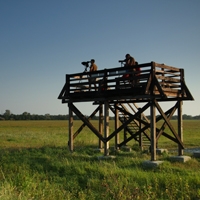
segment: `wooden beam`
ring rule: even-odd
[[[151,123],[150,125],[151,131],[151,161],[156,161],[156,113],[155,104],[155,100],[151,100],[151,104],[150,111],[151,121],[150,119]]]
[[[99,107],[99,132],[102,136],[103,132],[103,104],[100,104]],[[99,147],[100,149],[104,147],[103,146],[101,139],[99,139]]]
[[[150,103],[147,103],[144,107],[143,105],[143,109],[142,107],[135,115],[130,114],[132,113],[126,113],[130,115],[128,120],[126,121],[117,129],[111,134],[110,134],[106,140],[108,141],[113,138],[116,134],[126,127],[132,120],[138,117],[139,117],[139,115],[143,112],[149,107]],[[121,109],[120,107],[116,106],[117,109]],[[123,110],[122,110],[123,112],[125,111]]]
[[[115,107],[115,129],[116,131],[119,127],[119,111],[120,110],[116,109],[117,104]],[[115,136],[115,149],[119,149],[118,145],[119,143],[119,134],[118,132]]]
[[[178,134],[180,138],[180,139],[183,143],[183,126],[182,111],[182,106],[183,102],[182,101],[178,101]],[[179,143],[178,148],[178,155],[181,156],[183,155],[183,149],[181,145]]]
[[[104,104],[104,140],[105,138],[104,143],[104,156],[108,156],[109,154],[109,140],[106,140],[107,136],[108,138],[109,132],[109,105],[108,101],[105,101]]]
[[[73,151],[73,113],[71,109],[71,107],[69,104],[69,143],[68,141],[69,147],[69,149],[72,153]]]
[[[75,139],[78,135],[83,129],[86,125],[84,122],[75,133],[74,132],[73,139]],[[89,120],[92,119],[99,110],[100,108],[100,107],[99,105],[87,119]]]
[[[166,97],[165,92],[164,94],[163,89],[158,81],[156,75],[154,78],[154,81],[153,81],[159,92],[159,93],[162,97]]]
[[[156,108],[157,108],[160,113],[167,124],[169,128],[173,134],[176,138],[179,144],[180,146],[181,144],[182,149],[183,147],[184,149],[183,144],[179,136],[178,135],[170,122],[163,111],[159,105],[157,101],[155,101]]]
[[[174,106],[166,112],[165,113],[166,116],[168,116],[168,119],[169,121],[175,112],[177,107],[176,105]],[[158,142],[158,140],[164,131],[166,126],[167,126],[167,123],[164,121],[163,125],[161,127],[157,132],[157,136],[156,139]],[[157,120],[156,120],[157,122],[159,121]],[[162,119],[161,117],[160,119]]]
[[[94,127],[84,115],[71,103],[70,102],[70,107],[75,114],[85,123],[88,127],[97,137],[103,141],[104,141],[104,139],[97,129]]]

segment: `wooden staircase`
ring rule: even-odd
[[[150,145],[150,132],[148,129],[144,131],[140,132],[142,124],[137,118],[135,118],[128,124],[124,130],[124,140],[126,140],[127,134],[130,134],[133,138],[136,141],[140,144],[142,148],[145,146],[149,147]],[[120,103],[116,105],[113,104],[109,106],[110,110],[114,113],[115,113],[115,109],[118,109],[119,113],[119,119],[122,124],[124,124],[128,119],[129,121],[130,116],[136,113],[136,111],[133,106],[136,106],[135,102],[133,105],[130,103],[126,104],[122,103]],[[144,116],[142,117],[147,119],[146,116]],[[141,133],[139,135],[138,132],[139,132]],[[129,106],[130,110],[128,108]],[[131,113],[130,111],[131,109]]]

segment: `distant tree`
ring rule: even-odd
[[[47,120],[51,120],[51,115],[49,114],[45,114],[45,119]]]
[[[200,115],[196,115],[198,116],[194,116],[193,119],[198,120],[200,119]]]
[[[21,116],[22,119],[25,120],[30,120],[31,118],[31,117],[30,113],[26,112],[23,112]]]
[[[7,109],[6,111],[5,109],[5,112],[3,116],[4,116],[5,120],[9,120],[10,119],[11,111]]]
[[[187,115],[185,114],[181,117],[185,120],[191,120],[193,117],[191,115]]]

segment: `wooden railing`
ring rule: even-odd
[[[140,98],[145,96],[145,98],[182,98],[186,100],[194,100],[188,89],[185,83],[184,76],[184,70],[162,64],[152,62],[138,65],[133,67],[122,67],[100,70],[93,72],[88,72],[72,74],[66,74],[66,82],[58,98],[68,100],[68,99],[85,98],[89,99],[92,98],[101,98],[105,97],[107,98],[112,97],[113,99],[118,98],[126,98],[127,95],[128,99],[137,95],[139,99]],[[133,68],[137,69],[139,67],[141,71],[133,70]],[[93,79],[93,83],[89,81]]]

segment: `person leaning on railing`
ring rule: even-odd
[[[139,73],[136,74],[133,72],[138,71],[136,72],[140,71],[140,68],[138,67],[134,67],[139,64],[138,63],[138,62],[135,61],[134,57],[130,56],[130,54],[126,54],[124,62],[125,62],[124,68],[125,67],[129,67],[133,66],[132,67],[129,71],[127,71],[128,73],[123,75],[123,78],[127,78],[137,76],[139,76]],[[139,82],[139,79],[134,80],[130,81],[130,82],[133,86]],[[134,73],[131,73],[132,72]]]
[[[90,72],[97,71],[98,68],[96,64],[95,65],[95,60],[93,59],[92,58],[90,62],[91,62],[90,68]],[[91,90],[91,86],[93,83],[95,87],[95,91],[97,89],[96,84],[96,78],[94,78],[90,77],[89,80],[89,91]]]
[[[135,59],[131,56],[129,55],[131,54],[126,54],[125,57],[126,58],[122,61],[125,62],[124,67],[134,66],[135,64]],[[127,70],[128,73],[127,73],[122,76],[123,78],[127,78],[131,76],[130,72],[129,74],[130,70]],[[133,69],[134,71],[134,68]]]
[[[135,65],[135,61],[134,57],[130,56],[130,54],[126,54],[125,59],[125,63],[124,67],[131,66]]]

